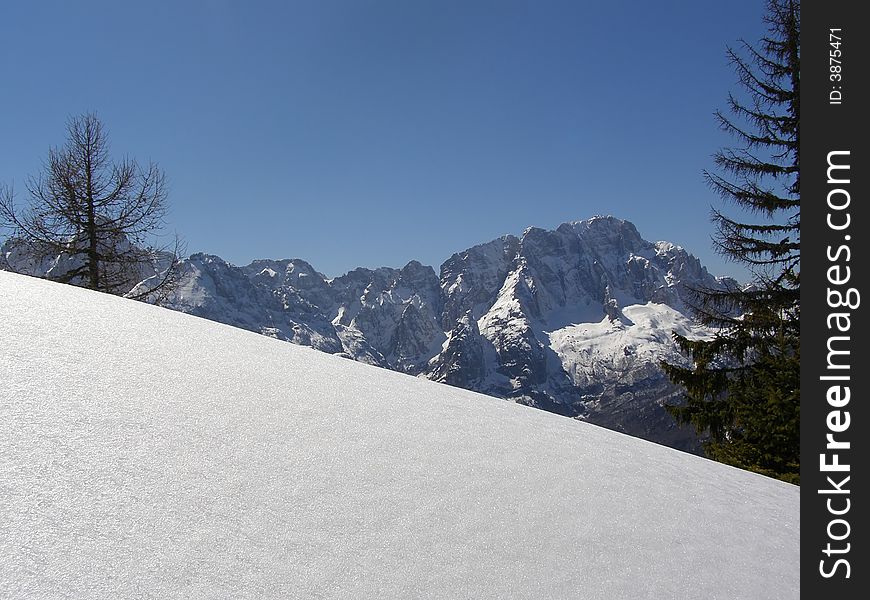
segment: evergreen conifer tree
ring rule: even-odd
[[[712,188],[730,204],[738,216],[727,216],[721,209],[712,211],[717,233],[714,242],[721,254],[748,267],[754,279],[745,289],[723,291],[697,290],[694,306],[702,322],[718,329],[713,340],[691,340],[675,334],[676,343],[691,358],[691,367],[669,364],[662,365],[671,380],[685,388],[685,402],[667,408],[680,424],[692,424],[701,433],[707,434],[706,453],[713,459],[792,482],[799,483],[800,357],[800,203],[799,180],[800,152],[800,6],[798,0],[768,0],[765,18],[769,32],[756,46],[743,42],[739,51],[729,47],[728,54],[743,93],[729,96],[729,113],[716,112],[720,127],[737,139],[738,145],[715,153],[716,172],[703,174]]]

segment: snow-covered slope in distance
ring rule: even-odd
[[[0,366],[0,596],[35,598],[228,597],[239,598],[724,598],[798,598],[799,488],[564,417],[319,352],[162,308],[0,271]]]

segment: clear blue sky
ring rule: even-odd
[[[633,221],[645,239],[674,241],[698,255],[713,273],[746,276],[739,266],[725,262],[711,251],[709,209],[720,202],[702,181],[701,170],[712,167],[711,154],[731,140],[717,129],[712,114],[737,87],[724,49],[742,37],[754,42],[763,32],[763,0],[559,2],[544,0],[389,0],[76,2],[6,2],[0,15],[0,179],[23,195],[25,176],[36,173],[50,146],[63,144],[66,117],[94,110],[107,126],[114,153],[159,162],[171,184],[169,227],[187,239],[189,252],[211,252],[239,265],[256,258],[302,257],[331,277],[357,266],[401,266],[413,258],[436,267],[452,253],[506,233],[519,234],[528,225],[552,228],[563,222],[607,213]]]

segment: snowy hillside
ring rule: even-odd
[[[0,598],[428,598],[741,599],[798,597],[799,497],[796,487],[564,417],[356,362],[164,309],[0,271]],[[579,328],[560,335],[559,343],[583,347],[594,333]],[[626,316],[639,324],[652,316],[635,312]]]

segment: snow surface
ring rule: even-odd
[[[0,271],[0,597],[25,598],[604,598],[798,598],[799,493],[796,487],[564,417],[344,359],[169,310]]]
[[[713,330],[692,322],[678,311],[668,305],[649,302],[626,306],[621,309],[621,319],[612,321],[605,316],[596,322],[580,320],[551,332],[545,332],[553,349],[562,361],[563,368],[577,385],[589,385],[595,377],[603,379],[614,378],[608,371],[623,369],[627,371],[638,361],[655,364],[662,360],[676,363],[684,359],[672,341],[672,332],[694,339],[712,336]]]

